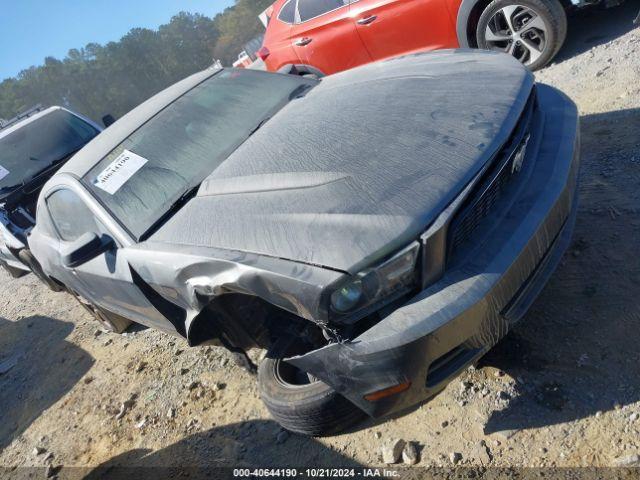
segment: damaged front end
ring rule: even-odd
[[[187,338],[191,346],[218,343],[235,352],[245,352],[252,348],[269,349],[281,339],[291,337],[304,337],[308,349],[352,338],[365,327],[378,320],[386,309],[392,310],[405,301],[418,286],[417,278],[419,243],[415,242],[375,267],[366,269],[355,275],[326,268],[255,254],[202,247],[172,245],[170,253],[165,244],[145,242],[126,250],[133,283],[159,313],[168,319],[176,333]]]
[[[29,272],[29,266],[22,261],[19,253],[25,249],[27,241],[26,239],[29,232],[35,224],[34,214],[30,204],[24,205],[14,203],[9,196],[0,202],[0,263],[8,269],[13,276],[20,276]]]
[[[299,356],[288,358],[287,362],[323,381],[372,417],[396,412],[427,399],[438,393],[464,368],[475,361],[503,337],[512,325],[521,318],[546,283],[569,244],[575,220],[579,146],[577,113],[575,107],[564,95],[549,87],[539,85],[528,114],[526,109],[512,138],[490,163],[489,168],[480,174],[421,237],[422,280],[425,288],[351,340],[331,344]]]
[[[331,337],[332,332],[328,325],[326,307],[322,297],[325,288],[342,278],[345,274],[333,270],[255,254],[203,247],[172,246],[168,252],[167,245],[145,242],[127,250],[127,259],[134,277],[134,282],[157,309],[162,310],[179,335],[184,336],[192,346],[215,343],[220,343],[232,351],[246,351],[252,348],[269,349],[274,340],[283,335],[298,335],[310,328]],[[159,304],[163,301],[170,302],[173,307],[172,312]],[[146,284],[152,291],[145,290]]]
[[[62,291],[62,286],[50,279],[43,271],[39,263],[35,258],[28,247],[28,238],[36,223],[35,216],[36,204],[39,192],[39,188],[29,188],[26,184],[22,189],[18,189],[5,197],[0,205],[0,265],[7,270],[12,277],[18,278],[32,272],[46,285],[53,291]]]

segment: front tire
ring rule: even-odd
[[[57,283],[52,279],[47,276],[42,269],[39,263],[28,249],[24,249],[19,252],[18,256],[22,262],[29,266],[34,275],[50,289],[55,292],[59,292],[63,290],[63,286]]]
[[[476,30],[476,39],[479,48],[504,52],[512,55],[531,70],[536,70],[548,64],[558,52],[566,38],[567,26],[566,12],[560,3],[556,0],[494,0],[485,8],[480,17]]]
[[[277,355],[270,354],[260,363],[258,371],[258,384],[261,397],[267,408],[275,420],[288,430],[309,436],[323,436],[338,433],[357,423],[366,416],[364,412],[324,383],[312,377],[285,362]]]

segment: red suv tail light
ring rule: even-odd
[[[270,54],[270,52],[268,48],[263,46],[255,53],[264,61],[266,60],[266,59]]]

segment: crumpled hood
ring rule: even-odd
[[[203,182],[197,195],[149,239],[153,241],[231,249],[288,259],[350,272],[391,252],[416,238],[473,178],[511,133],[533,86],[532,75],[509,56],[475,51],[444,51],[381,62],[327,77],[304,97],[290,102],[239,148]]]

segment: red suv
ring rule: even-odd
[[[565,39],[567,23],[565,10],[560,0],[277,0],[271,10],[263,46],[258,53],[265,62],[268,70],[303,73],[330,74],[370,62],[414,52],[444,48],[473,47],[500,50],[510,53],[531,69],[541,68],[554,57]],[[567,6],[580,4],[584,0],[567,0]]]

